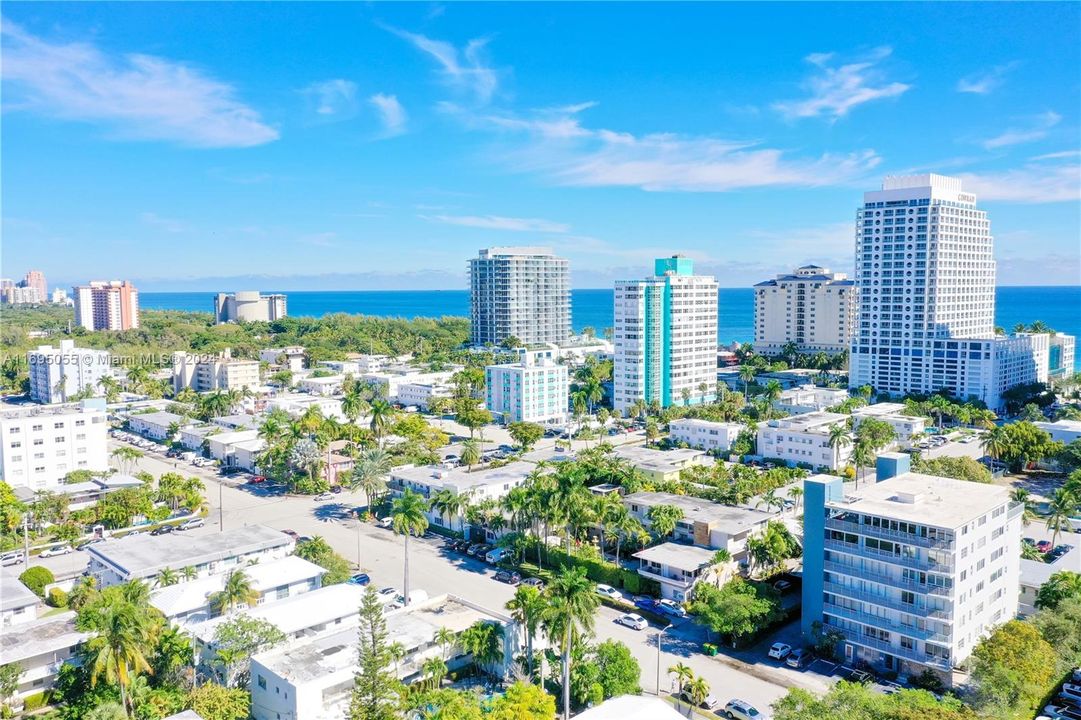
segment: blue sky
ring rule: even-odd
[[[576,287],[598,287],[646,273],[654,256],[683,252],[727,286],[745,286],[811,260],[850,273],[854,210],[887,173],[934,171],[962,177],[991,214],[1001,284],[1081,284],[1081,4],[620,4],[5,3],[3,11],[3,276],[19,277],[30,267],[43,269],[53,285],[104,277],[137,279],[143,289],[358,289],[463,287],[467,258],[486,245],[544,244],[571,258]]]

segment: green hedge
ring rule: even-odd
[[[25,697],[23,701],[23,712],[31,712],[39,709],[49,704],[50,698],[50,694],[47,690],[42,692],[34,693]]]
[[[552,578],[553,568],[578,567],[585,568],[587,577],[595,582],[623,589],[632,594],[642,594],[654,596],[660,596],[660,586],[658,582],[641,576],[635,571],[622,568],[606,561],[570,556],[560,550],[549,550],[543,570],[530,561],[521,563],[520,568],[525,574],[539,577],[548,583]],[[531,555],[527,550],[526,557],[535,557],[536,553],[534,547]]]
[[[58,587],[54,587],[49,590],[46,599],[46,603],[52,607],[57,608],[63,608],[67,607],[68,601],[68,595],[65,591]]]

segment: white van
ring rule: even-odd
[[[511,551],[506,548],[497,548],[486,553],[485,560],[490,564],[497,564],[504,559],[511,555]]]

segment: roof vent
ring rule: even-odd
[[[889,499],[895,502],[906,504],[916,504],[923,501],[924,497],[923,493],[912,493],[900,492]]]

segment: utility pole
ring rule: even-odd
[[[23,514],[24,554],[23,561],[25,565],[29,566],[29,541],[28,534],[29,512]]]
[[[357,568],[358,572],[362,572],[361,559],[361,526],[362,524],[360,511],[355,509],[357,534]]]
[[[223,489],[222,491],[223,484],[223,480],[220,476],[218,479],[219,489],[219,532],[223,532]]]
[[[656,638],[657,638],[657,652],[656,675],[656,695],[660,698],[661,690],[660,682],[661,672],[661,659],[662,653],[661,649],[663,633],[673,626],[670,624],[658,631]]]

